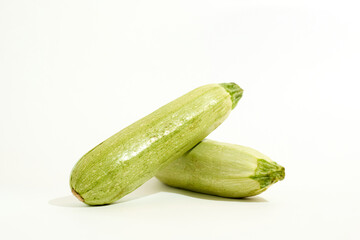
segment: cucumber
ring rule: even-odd
[[[285,169],[269,158],[261,153],[251,148],[233,144],[223,143],[205,139],[183,156],[167,165],[158,172],[156,176],[160,181],[170,186],[223,197],[238,198],[254,196],[263,192],[276,182],[285,178]]]
[[[222,123],[226,119],[241,97],[243,90],[234,83],[224,83],[222,84],[211,84],[200,87],[171,102],[122,130],[101,143],[87,153],[77,162],[72,171],[70,179],[70,184],[73,194],[80,200],[89,205],[99,205],[110,204],[136,189],[156,174],[160,168],[183,155]]]

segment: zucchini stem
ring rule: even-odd
[[[232,82],[230,83],[224,83],[218,84],[221,86],[230,94],[232,103],[232,109],[234,109],[241,98],[243,94],[243,89],[239,87],[236,83]]]

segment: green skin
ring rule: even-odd
[[[156,176],[162,182],[170,186],[181,188],[197,192],[220,196],[223,197],[238,198],[254,196],[259,194],[266,190],[269,186],[284,178],[285,174],[284,168],[276,163],[266,156],[256,150],[243,146],[218,142],[205,139],[180,158],[167,165],[158,172]]]
[[[155,175],[159,169],[180,157],[202,140],[222,123],[226,119],[241,97],[243,90],[233,82],[224,84],[211,84],[200,87],[171,102],[115,134],[91,150],[80,159],[72,170],[70,181],[70,185],[75,196],[80,200],[90,205],[102,205],[111,203],[133,191]]]

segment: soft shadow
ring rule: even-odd
[[[157,193],[162,192],[163,186],[164,185],[157,180],[158,179],[153,178],[144,184],[133,192],[127,195],[118,201],[108,205],[110,205],[132,201],[138,199],[144,198]],[[79,201],[76,197],[72,195],[67,195],[69,196],[60,197],[53,199],[48,202],[51,205],[61,207],[71,207],[75,208],[84,207],[102,207],[107,206],[107,205],[97,206],[90,206],[86,204]]]
[[[237,202],[246,202],[250,203],[255,202],[268,202],[266,199],[261,197],[257,196],[242,198],[229,198],[212,195],[205,194],[177,188],[171,187],[160,182],[158,183],[163,185],[162,192],[166,192],[184,195],[189,197],[202,199],[207,200],[218,201]]]
[[[50,205],[62,207],[71,207],[76,208],[83,207],[87,207],[87,205],[83,203],[82,203],[78,200],[72,195],[67,195],[69,196],[60,197],[53,199],[48,202]]]
[[[227,198],[199,193],[172,187],[168,186],[154,178],[149,181],[133,192],[126,196],[120,200],[110,205],[118,204],[145,198],[150,196],[161,192],[165,192],[184,195],[189,197],[215,201],[234,202],[242,202],[251,203],[264,202],[268,202],[267,200],[261,197],[257,196],[245,198]],[[87,207],[91,207],[81,202],[72,195],[67,195],[69,196],[60,197],[53,199],[48,202],[51,205],[61,207],[70,207],[74,208]],[[101,206],[94,206],[97,207],[103,207],[107,205]]]

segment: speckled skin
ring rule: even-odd
[[[136,189],[156,174],[160,168],[180,157],[208,135],[225,120],[242,95],[242,89],[233,83],[225,85],[215,84],[206,85],[198,88],[173,101],[122,130],[101,143],[86,154],[79,160],[73,169],[69,183],[79,199],[90,205],[100,205],[112,203]]]
[[[270,158],[251,148],[238,145],[218,142],[206,139],[201,142],[183,156],[167,165],[158,172],[156,176],[159,180],[168,185],[193,191],[225,197],[237,198],[248,197],[260,194],[264,191],[271,185],[284,178],[285,174],[284,168],[271,160]]]

